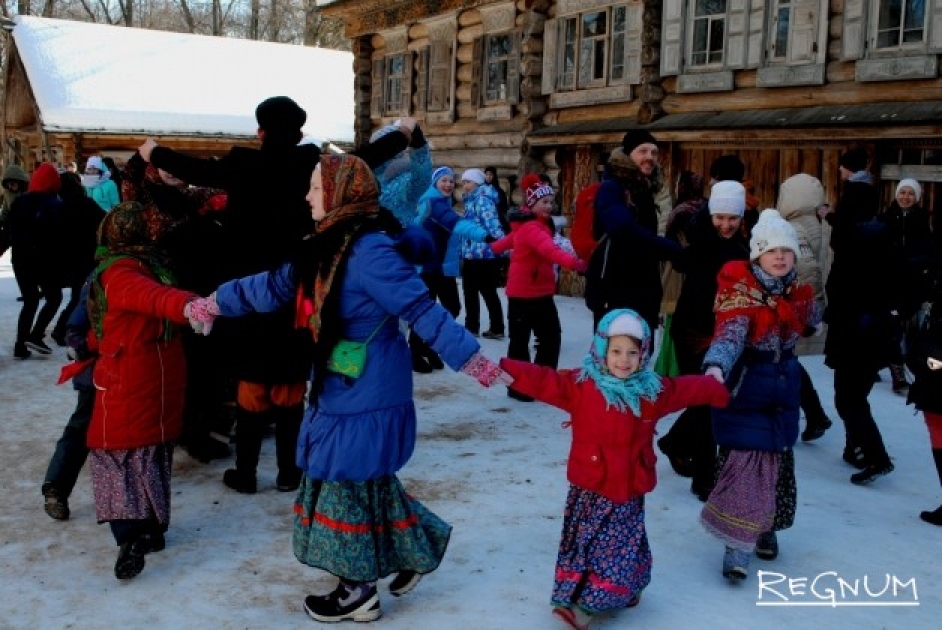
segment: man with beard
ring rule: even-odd
[[[590,260],[585,295],[587,305],[593,312],[596,327],[604,315],[613,309],[630,308],[639,313],[653,330],[657,327],[662,292],[660,262],[669,259],[679,268],[678,260],[682,254],[681,245],[657,235],[658,212],[655,197],[663,182],[658,164],[658,148],[655,138],[646,130],[632,129],[625,134],[622,145],[611,153],[595,203],[594,231],[598,244]]]

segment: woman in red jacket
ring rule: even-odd
[[[556,288],[555,264],[574,271],[584,272],[587,264],[558,247],[553,239],[554,227],[551,216],[554,198],[553,189],[533,173],[524,176],[521,183],[525,201],[518,214],[510,216],[511,234],[490,244],[493,253],[499,254],[512,249],[506,289],[508,304],[509,340],[507,357],[530,362],[529,346],[531,333],[536,334],[537,348],[534,363],[556,369],[561,345],[561,328],[558,313],[553,298]],[[533,400],[511,389],[507,391],[510,397],[523,401]]]
[[[650,581],[652,560],[644,523],[644,497],[656,484],[653,438],[657,420],[689,405],[725,406],[730,398],[726,387],[708,375],[662,378],[648,368],[651,356],[651,333],[646,322],[631,309],[617,309],[603,316],[582,369],[558,370],[504,358],[500,366],[514,378],[512,389],[568,411],[573,435],[567,470],[569,485],[552,599],[555,615],[574,629],[588,628],[592,613],[634,606]]]
[[[186,375],[184,351],[177,325],[186,323],[186,305],[198,295],[173,288],[174,278],[163,253],[157,247],[168,231],[168,218],[154,210],[146,211],[136,202],[125,202],[115,206],[102,223],[99,232],[98,266],[94,272],[88,302],[90,320],[89,347],[98,356],[93,375],[96,392],[94,411],[87,435],[97,519],[108,523],[120,549],[114,572],[118,579],[129,579],[139,574],[144,566],[144,553],[162,550],[170,513],[170,484],[173,444],[181,431]]]

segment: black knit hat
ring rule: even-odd
[[[729,181],[742,182],[745,176],[745,167],[742,161],[735,155],[724,155],[717,158],[711,163],[710,170],[710,177],[717,181]]]
[[[267,99],[257,106],[255,114],[259,127],[271,133],[299,132],[306,121],[306,112],[293,100],[286,96],[275,96]]]
[[[637,147],[642,144],[657,144],[656,139],[647,130],[641,129],[630,129],[624,136],[622,144],[622,148],[625,154],[629,154]]]
[[[839,157],[839,165],[854,173],[861,171],[866,170],[869,159],[866,149],[862,148],[858,148],[847,151]]]

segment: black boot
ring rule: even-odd
[[[425,356],[427,347],[423,340],[412,331],[410,331],[408,342],[410,348],[413,371],[417,373],[431,373],[434,368],[429,363]]]
[[[892,379],[892,392],[900,394],[905,394],[908,390],[910,384],[907,379],[905,366],[901,364],[891,364],[889,367]]]
[[[133,538],[120,545],[119,552],[114,569],[116,578],[124,580],[133,578],[141,573],[145,565],[145,555],[149,549],[149,544],[146,536],[141,535]]]
[[[225,471],[223,481],[229,487],[241,493],[254,494],[257,489],[257,481],[256,474],[261,447],[266,425],[270,417],[269,412],[252,412],[239,408],[237,414],[237,418],[235,430],[236,448],[236,468]]]
[[[276,419],[275,436],[278,473],[276,483],[277,491],[288,492],[296,490],[300,484],[302,474],[296,463],[297,441],[303,417],[303,404],[291,407],[275,408]]]
[[[919,518],[933,525],[942,526],[942,506],[933,511],[922,511]],[[942,484],[942,448],[933,448],[932,451],[933,457],[940,480],[940,484]]]

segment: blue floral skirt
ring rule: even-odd
[[[293,551],[300,562],[348,580],[362,582],[373,581],[403,570],[410,570],[425,574],[435,570],[441,562],[450,538],[451,526],[446,523],[406,493],[397,477],[391,475],[364,482],[313,480],[305,476],[300,487],[294,509]]]
[[[614,502],[593,492],[571,485],[566,502],[562,536],[559,549],[552,600],[554,606],[579,607],[588,612],[598,612],[626,607],[651,581],[652,557],[644,523],[644,496],[638,496],[623,504]]]

